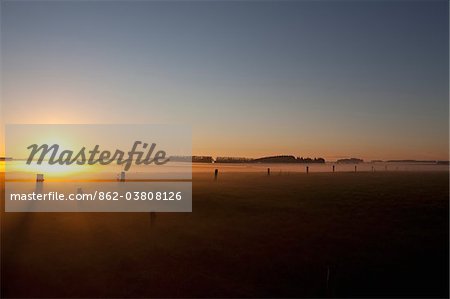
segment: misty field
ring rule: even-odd
[[[448,266],[449,172],[309,173],[273,174],[269,177],[263,173],[231,173],[220,173],[217,181],[208,173],[193,173],[193,213],[157,213],[152,227],[149,213],[1,213],[1,297],[280,297],[362,297],[375,296],[448,297]]]

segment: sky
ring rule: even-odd
[[[193,154],[199,155],[255,157],[282,154],[299,156],[324,157],[328,160],[350,157],[367,159],[435,159],[448,160],[449,80],[449,44],[448,1],[103,1],[1,1],[1,67],[2,123],[163,124],[182,124],[193,128]]]

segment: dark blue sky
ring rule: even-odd
[[[149,123],[184,123],[193,126],[195,154],[240,155],[254,156],[283,153],[299,155],[322,155],[330,158],[352,156],[377,159],[402,158],[446,159],[448,155],[448,27],[448,1],[442,1],[194,1],[124,1],[102,2],[67,1],[61,2],[2,1],[2,73],[4,118],[6,122]]]

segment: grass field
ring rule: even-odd
[[[157,213],[155,224],[151,227],[149,213],[2,213],[1,265],[2,297],[256,297],[400,297],[448,297],[449,207],[449,172],[368,172],[364,173],[348,173],[274,174],[270,177],[257,173],[222,173],[216,183],[211,174],[195,173],[193,180],[193,213]]]

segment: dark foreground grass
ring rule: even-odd
[[[1,274],[2,297],[271,297],[448,297],[448,210],[449,206],[448,173],[384,173],[319,173],[263,176],[263,174],[223,173],[216,183],[210,174],[194,174],[193,213],[157,213],[155,226],[151,227],[149,213],[2,213]]]

